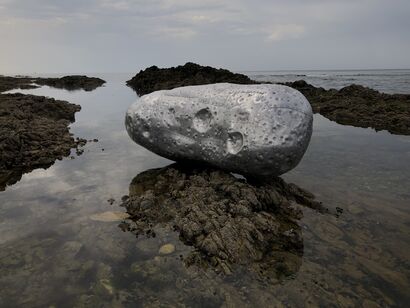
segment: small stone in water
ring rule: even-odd
[[[159,252],[159,254],[164,255],[170,254],[174,252],[175,251],[175,247],[174,245],[169,243],[170,244],[166,244],[160,247]]]
[[[90,216],[90,219],[95,221],[108,222],[120,221],[129,217],[129,214],[122,212],[118,212],[109,211],[105,212],[94,214]]]

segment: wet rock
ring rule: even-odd
[[[121,212],[120,212],[106,211],[108,212],[99,213],[91,215],[90,218],[91,220],[103,222],[109,222],[120,221],[124,219],[128,218],[129,215],[125,213]]]
[[[60,78],[36,78],[34,83],[41,85],[46,85],[51,87],[64,89],[72,91],[73,90],[79,90],[81,89],[87,91],[92,91],[101,86],[106,82],[99,78],[95,77],[91,77],[80,75],[71,75],[69,76],[64,76]]]
[[[61,159],[70,155],[70,150],[79,146],[80,140],[75,140],[70,133],[68,125],[74,121],[74,114],[80,110],[80,106],[66,102],[40,96],[17,94],[0,94],[0,190],[4,190],[6,185],[12,184],[20,180],[23,173],[29,172],[36,168],[47,168],[53,164],[57,159]]]
[[[65,76],[58,78],[25,77],[18,77],[0,76],[0,92],[11,90],[16,88],[23,89],[31,89],[38,88],[38,85],[46,85],[51,87],[64,89],[69,90],[80,90],[91,91],[103,85],[105,81],[99,78],[80,75],[71,75],[69,76]]]
[[[155,66],[150,67],[136,74],[132,79],[127,81],[127,85],[134,89],[138,95],[144,95],[158,90],[171,89],[178,87],[193,85],[199,85],[226,82],[238,84],[249,84],[256,83],[247,76],[242,74],[236,74],[224,69],[217,69],[207,66],[201,66],[197,64],[189,62],[182,66],[161,69]]]
[[[126,127],[130,136],[135,142],[160,155],[176,161],[185,160],[204,162],[227,170],[247,175],[260,176],[280,175],[292,169],[299,163],[310,141],[313,117],[310,105],[302,94],[288,87],[277,85],[251,85],[213,84],[209,85],[177,88],[169,91],[159,91],[143,96],[129,108],[126,117]]]
[[[175,246],[172,244],[166,244],[162,246],[161,246],[158,252],[160,253],[158,254],[165,255],[172,254],[175,250]]]
[[[296,222],[302,215],[301,211],[295,207],[295,199],[300,204],[315,208],[319,206],[310,194],[293,185],[287,184],[280,178],[274,178],[268,183],[249,183],[221,170],[175,164],[161,169],[155,169],[144,172],[135,177],[130,186],[130,197],[122,203],[130,215],[128,230],[138,235],[146,235],[158,228],[165,228],[171,231],[177,231],[182,242],[196,249],[183,258],[186,265],[209,266],[227,274],[235,270],[236,266],[244,265],[247,270],[269,277],[284,277],[296,272],[300,266],[303,252],[303,242],[300,228]],[[149,206],[142,205],[149,199]]]
[[[32,78],[28,77],[16,77],[4,76],[0,76],[0,92],[3,92],[14,89],[34,89],[40,87],[34,84]]]
[[[387,94],[359,85],[351,85],[338,90],[333,89],[327,90],[320,87],[315,87],[302,80],[298,81],[286,83],[284,84],[298,90],[305,95],[311,104],[314,112],[319,113],[331,120],[340,124],[368,128],[373,128],[377,131],[382,130],[386,130],[394,134],[410,135],[410,94]]]
[[[85,151],[78,148],[85,145],[87,140],[79,138],[74,139],[69,130],[68,125],[75,120],[74,114],[80,110],[81,106],[41,96],[17,94],[0,94],[0,191],[5,189],[6,185],[12,185],[21,179],[22,174],[29,172],[37,168],[48,168],[58,159],[69,156],[72,148],[76,149],[77,155],[81,155]],[[39,87],[34,83],[52,79],[52,85],[59,87],[65,83],[79,88],[90,89],[91,85],[102,82],[83,76],[77,76],[60,78],[50,78],[14,77],[0,76],[0,92],[18,88],[23,89],[29,89]]]

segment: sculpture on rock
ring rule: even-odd
[[[304,155],[311,137],[313,117],[310,104],[301,93],[287,86],[267,84],[261,85],[241,85],[225,83],[197,86],[190,86],[154,92],[138,99],[127,111],[125,123],[128,134],[137,143],[157,154],[175,161],[194,161],[206,163],[230,171],[250,176],[274,176],[283,174],[296,166]]]

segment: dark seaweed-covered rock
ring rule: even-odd
[[[164,168],[148,170],[135,177],[130,186],[130,196],[121,203],[130,215],[130,220],[120,225],[123,230],[127,230],[139,235],[145,234],[154,235],[156,227],[165,227],[177,231],[183,243],[192,246],[196,249],[185,258],[186,265],[194,264],[213,267],[227,274],[233,271],[235,266],[244,266],[256,273],[272,272],[277,276],[296,272],[300,265],[303,252],[303,243],[301,230],[297,223],[303,213],[294,204],[298,204],[317,209],[322,208],[312,195],[292,184],[287,184],[280,178],[272,178],[269,182],[259,183],[236,178],[231,174],[214,168],[174,164]]]
[[[17,94],[0,94],[0,190],[4,190],[6,185],[13,184],[19,180],[23,174],[37,168],[46,168],[52,165],[56,160],[69,155],[71,149],[85,145],[86,141],[77,137],[76,141],[69,132],[68,124],[75,121],[74,114],[82,108],[70,103],[40,96]],[[71,90],[82,89],[90,91],[102,85],[105,81],[98,78],[83,76],[67,76],[60,78],[41,78],[0,76],[0,92],[16,89],[31,89],[43,85]]]
[[[64,89],[69,90],[80,90],[91,91],[103,85],[105,81],[99,78],[94,77],[90,77],[78,75],[73,75],[69,76],[65,76],[60,78],[52,78],[30,77],[18,77],[0,76],[0,92],[2,92],[17,88],[22,89],[30,89],[37,88],[41,85],[46,85],[51,87]]]
[[[79,75],[72,75],[70,76],[66,76],[59,78],[35,78],[35,82],[40,85],[45,85],[56,88],[60,88],[68,90],[77,90],[81,89],[87,91],[92,91],[101,86],[106,82],[99,78],[94,77],[90,77]]]
[[[333,89],[327,90],[319,87],[315,87],[301,80],[284,84],[302,92],[310,102],[315,113],[319,113],[331,120],[344,125],[349,125],[367,128],[368,127],[374,128],[377,131],[382,130],[386,130],[394,134],[410,135],[410,95],[406,94],[387,94],[359,85],[351,85],[338,90]]]
[[[29,77],[16,77],[4,76],[0,76],[0,93],[14,89],[33,89],[38,88],[38,86],[33,84],[33,79]]]
[[[182,66],[167,68],[159,68],[156,66],[152,66],[136,74],[132,79],[127,81],[127,85],[131,87],[138,95],[144,95],[159,90],[171,89],[183,86],[208,84],[226,82],[240,84],[251,84],[256,83],[247,76],[242,74],[236,74],[224,69],[218,69],[207,66],[203,66],[189,62]]]
[[[73,138],[69,131],[68,125],[75,120],[74,114],[82,109],[79,105],[40,96],[17,94],[0,94],[0,191],[5,189],[6,185],[10,185],[20,180],[22,174],[37,168],[46,168],[52,165],[55,161],[69,155],[71,149],[85,145],[86,140]],[[0,89],[7,90],[18,88],[30,87],[31,80],[28,78],[0,77]]]

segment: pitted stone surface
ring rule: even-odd
[[[313,117],[310,104],[300,92],[289,87],[280,85],[241,85],[222,83],[200,86],[190,86],[154,92],[143,96],[131,106],[127,112],[125,124],[130,137],[137,143],[157,154],[176,161],[187,160],[204,162],[234,172],[246,175],[261,176],[280,175],[294,168],[304,155],[311,137]]]

